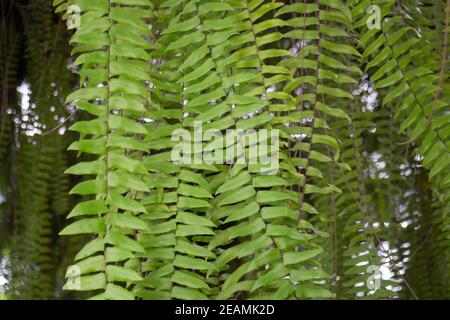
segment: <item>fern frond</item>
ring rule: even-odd
[[[93,195],[94,199],[79,203],[70,213],[69,217],[83,217],[65,228],[60,234],[92,234],[96,236],[92,241],[86,244],[76,257],[77,263],[74,267],[80,277],[77,285],[72,284],[71,277],[65,287],[98,292],[93,298],[118,299],[134,299],[134,294],[129,286],[121,286],[116,283],[135,283],[142,280],[138,257],[140,253],[145,253],[145,249],[135,240],[135,234],[140,230],[148,230],[149,226],[141,216],[147,212],[140,199],[150,190],[142,179],[147,175],[147,171],[140,160],[143,152],[147,150],[147,144],[143,139],[148,131],[139,121],[146,109],[148,92],[145,82],[150,80],[146,63],[147,51],[152,45],[141,36],[150,34],[150,30],[144,20],[152,16],[151,3],[147,1],[134,1],[129,5],[119,0],[105,0],[85,1],[81,0],[68,2],[78,5],[82,12],[80,28],[76,31],[71,40],[75,45],[73,53],[79,54],[73,65],[79,66],[81,88],[67,97],[67,101],[73,101],[75,105],[93,116],[91,120],[77,122],[68,129],[81,133],[81,139],[70,146],[68,150],[75,150],[81,153],[95,154],[97,160],[79,163],[66,170],[67,173],[79,175],[94,175],[94,179],[85,180],[79,183],[71,190],[71,194],[86,195]],[[67,276],[71,276],[69,268]]]

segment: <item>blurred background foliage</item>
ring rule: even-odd
[[[1,92],[0,135],[0,232],[2,292],[8,291],[8,299],[57,299],[70,297],[61,290],[66,266],[73,257],[73,249],[76,239],[62,238],[57,236],[58,231],[63,227],[65,216],[73,204],[73,199],[69,199],[68,192],[73,181],[62,172],[74,161],[74,155],[65,151],[75,136],[65,132],[75,110],[64,104],[65,97],[72,89],[76,82],[70,70],[68,34],[65,24],[55,13],[51,1],[2,1],[0,8],[1,26],[0,39],[1,47],[0,58]]]

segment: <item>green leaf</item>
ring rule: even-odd
[[[109,265],[106,268],[106,273],[108,281],[118,281],[133,282],[143,280],[143,278],[135,271],[124,267]]]
[[[91,201],[86,201],[78,203],[71,211],[67,217],[67,218],[71,218],[76,216],[87,215],[96,215],[108,212],[108,209],[104,201],[105,200],[89,200]]]
[[[121,213],[111,213],[107,215],[106,219],[106,223],[115,226],[119,227],[126,228],[141,230],[147,230],[149,229],[146,223],[137,217]]]
[[[75,261],[77,261],[85,258],[99,251],[103,251],[104,249],[104,243],[103,238],[95,238],[86,244],[77,254],[75,258]]]
[[[206,190],[200,187],[190,185],[182,183],[178,186],[178,193],[184,196],[188,196],[198,198],[213,198],[213,196]]]
[[[97,179],[93,179],[95,180],[90,180],[84,181],[79,183],[71,189],[70,194],[86,195],[93,194],[103,194],[105,191],[105,185],[104,181]]]
[[[119,232],[110,230],[107,234],[104,240],[105,242],[106,243],[114,245],[120,247],[124,249],[129,250],[134,252],[145,253],[145,250],[140,243],[135,240],[128,237],[127,236],[120,233]]]
[[[326,135],[316,134],[314,134],[312,138],[312,143],[315,144],[325,144],[330,146],[334,148],[335,150],[334,160],[336,161],[339,159],[340,153],[340,149],[338,141],[334,138]]]
[[[104,219],[100,218],[92,218],[88,219],[84,219],[73,223],[63,229],[58,235],[72,235],[76,234],[95,233],[105,233],[105,224]]]
[[[105,262],[104,257],[103,255],[99,255],[97,256],[91,257],[77,262],[77,264],[72,266],[69,266],[65,276],[66,278],[72,276],[72,272],[71,271],[73,267],[77,268],[77,271],[79,275],[96,272],[103,271],[105,267]]]
[[[110,192],[109,197],[107,200],[107,203],[112,206],[125,210],[131,211],[134,212],[138,212],[147,213],[146,209],[137,201],[136,200],[125,197],[120,194],[116,192]]]
[[[252,287],[252,291],[254,291],[261,287],[266,286],[268,286],[273,283],[281,279],[289,273],[288,269],[284,266],[282,264],[278,264],[276,267],[266,272],[261,276],[260,275]]]
[[[288,252],[283,255],[283,260],[285,265],[295,264],[304,262],[309,260],[315,257],[324,251],[321,249],[310,249],[308,250],[301,251],[295,252]]]
[[[208,297],[200,291],[192,289],[176,286],[175,285],[172,289],[171,295],[173,298],[185,300],[208,300]]]
[[[255,194],[256,193],[255,189],[251,186],[244,186],[246,187],[232,191],[227,192],[223,194],[223,198],[221,199],[219,203],[219,207],[226,205],[235,203],[243,201],[249,198]]]
[[[199,15],[202,15],[206,13],[217,11],[231,11],[234,9],[228,3],[224,2],[208,2],[200,4],[199,9],[198,8]]]
[[[133,253],[131,251],[118,247],[107,247],[105,251],[105,257],[107,262],[118,262],[130,259],[134,257]]]
[[[225,219],[225,223],[226,223],[243,219],[251,216],[258,212],[259,212],[259,205],[254,201],[253,201],[241,208],[236,210],[230,215]]]
[[[296,296],[300,299],[325,299],[332,298],[332,294],[329,290],[316,286],[306,285],[304,285],[299,287],[296,291]]]
[[[179,197],[178,200],[178,206],[181,208],[209,208],[211,207],[210,203],[204,200],[197,199],[189,197]]]
[[[134,295],[129,291],[119,286],[112,283],[108,283],[104,295],[106,299],[113,300],[134,300]]]
[[[290,272],[291,280],[296,281],[303,281],[319,279],[328,279],[330,275],[328,274],[324,271],[320,269],[295,269]]]
[[[174,263],[173,261],[174,265],[175,266],[186,269],[203,270],[215,270],[216,268],[214,264],[210,262],[206,261],[202,259],[194,258],[181,255],[176,255],[175,258]]]
[[[63,290],[88,291],[100,289],[104,289],[106,285],[106,279],[104,273],[97,273],[97,274],[78,277],[69,277],[69,278],[63,288]]]
[[[79,99],[89,100],[100,99],[105,99],[107,96],[107,88],[103,87],[97,87],[93,88],[83,88],[79,89],[71,94],[66,98],[66,102],[68,102]]]
[[[198,289],[208,289],[208,286],[200,277],[194,276],[186,272],[176,270],[172,276],[171,278],[172,282],[191,288]]]
[[[227,181],[222,185],[220,186],[216,192],[216,194],[218,194],[237,189],[250,182],[251,178],[251,177],[247,171],[244,171]]]

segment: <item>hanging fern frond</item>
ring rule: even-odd
[[[433,73],[433,59],[427,59],[430,55],[427,50],[422,50],[421,40],[414,29],[404,23],[400,15],[386,17],[392,9],[393,1],[381,1],[377,4],[382,8],[382,20],[381,29],[372,29],[362,33],[361,42],[365,47],[362,59],[366,62],[366,70],[371,72],[371,80],[376,83],[375,89],[388,88],[383,100],[383,106],[391,103],[395,104],[395,119],[401,122],[400,131],[408,131],[409,143],[416,141],[420,143],[420,153],[424,158],[423,165],[430,170],[430,177],[440,191],[440,200],[445,203],[448,196],[448,181],[450,176],[438,174],[449,165],[450,157],[447,145],[448,139],[446,132],[448,122],[446,112],[448,105],[445,100],[435,99],[440,87],[437,85],[439,77]],[[360,20],[365,23],[365,16]]]
[[[450,159],[448,145],[448,126],[447,115],[448,103],[441,94],[443,79],[439,74],[445,72],[445,64],[440,64],[441,57],[428,33],[429,24],[419,20],[412,22],[408,16],[402,11],[397,11],[393,1],[380,1],[375,3],[381,8],[381,29],[364,30],[361,37],[361,42],[364,46],[363,61],[366,65],[365,69],[369,72],[371,81],[375,82],[375,89],[383,92],[383,108],[391,104],[394,108],[394,119],[400,124],[400,131],[408,133],[408,141],[401,144],[413,143],[418,145],[424,167],[429,170],[429,178],[433,183],[435,190],[435,199],[442,205],[447,206],[449,176],[444,169],[449,166]],[[359,13],[368,5],[368,1],[362,1],[355,11]],[[358,25],[363,29],[366,18],[364,14]],[[445,250],[438,255],[447,255]],[[446,53],[442,60],[446,61]],[[444,217],[443,224],[448,219]]]
[[[144,179],[147,175],[147,171],[140,160],[142,153],[147,150],[147,143],[142,139],[147,134],[147,130],[139,121],[146,109],[148,91],[145,82],[150,80],[146,61],[151,44],[140,36],[150,34],[150,30],[144,20],[152,16],[151,3],[147,1],[134,1],[128,5],[122,0],[108,0],[84,1],[73,1],[82,11],[80,28],[76,31],[71,40],[75,47],[73,51],[78,56],[74,62],[74,66],[79,66],[80,88],[67,97],[67,101],[73,101],[77,107],[93,116],[92,120],[78,121],[68,129],[81,133],[81,139],[70,146],[69,150],[96,155],[96,160],[78,163],[65,171],[70,174],[95,176],[79,183],[71,190],[71,194],[92,195],[94,199],[81,202],[70,212],[69,217],[82,217],[62,230],[61,234],[91,234],[95,237],[76,255],[77,264],[68,271],[67,277],[71,276],[70,270],[75,270],[81,278],[77,286],[71,282],[71,277],[65,286],[79,290],[97,290],[98,294],[92,298],[119,299],[134,299],[132,288],[117,283],[137,282],[142,280],[137,257],[146,250],[135,240],[135,233],[139,230],[148,230],[149,226],[140,216],[148,212],[141,202],[141,197],[149,191]]]

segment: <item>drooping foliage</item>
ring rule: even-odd
[[[220,1],[186,0],[41,0],[13,2],[2,8],[2,47],[1,62],[2,104],[0,140],[2,220],[6,235],[3,255],[9,273],[7,292],[9,298],[181,299],[449,299],[449,223],[448,212],[450,176],[448,50],[449,1],[339,0],[302,0],[292,1],[238,0]],[[28,99],[16,95],[16,88],[28,92]],[[22,19],[11,19],[11,12]]]

